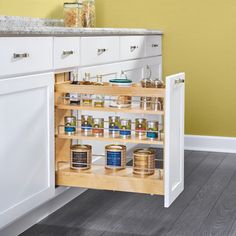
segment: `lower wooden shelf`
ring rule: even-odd
[[[159,178],[159,170],[155,170],[155,174],[148,176],[142,177],[137,175],[133,175],[132,171],[132,167],[128,167],[124,170],[114,171],[105,169],[104,166],[92,166],[90,170],[82,171],[73,170],[69,168],[64,168],[56,171],[56,181],[57,185],[66,186],[87,188],[92,189],[109,190],[130,192],[150,194],[160,195],[164,195],[164,180]],[[163,176],[163,170],[161,170],[161,176]]]

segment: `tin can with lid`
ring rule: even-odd
[[[110,116],[109,119],[109,135],[114,138],[115,138],[119,137],[120,133],[119,129],[120,121],[120,117],[118,116]]]
[[[88,145],[74,145],[72,146],[71,147],[70,164],[71,169],[82,170],[86,170],[90,168],[91,168],[92,158],[92,146]]]
[[[159,122],[157,121],[147,121],[147,138],[153,140],[153,139],[157,139],[158,137],[158,128]]]
[[[82,134],[84,134],[86,136],[90,136],[92,135],[92,131],[93,117],[88,115],[82,115],[81,118],[81,128]]]
[[[126,146],[122,145],[111,144],[113,145],[108,145],[105,147],[106,157],[106,169],[119,170],[124,169],[126,165]]]
[[[146,136],[146,119],[142,118],[136,118],[135,121],[135,136],[141,139],[145,138]]]
[[[142,149],[138,149],[133,152],[133,173],[139,175],[143,176],[147,175],[151,175],[155,173],[155,151],[152,149],[148,148],[144,149],[146,148]]]
[[[120,122],[120,128],[119,126],[120,132],[120,137],[126,139],[126,138],[130,138],[131,136],[131,120],[129,119],[121,119]]]
[[[99,136],[97,137],[102,136],[104,135],[104,119],[102,118],[93,118],[93,135],[95,136]]]
[[[70,135],[75,134],[76,130],[76,117],[74,116],[65,116],[64,119],[64,131],[65,133]]]

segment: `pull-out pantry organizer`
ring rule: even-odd
[[[65,76],[60,79],[60,75],[56,76],[55,93],[55,105],[56,155],[56,185],[79,187],[91,189],[98,189],[120,191],[132,192],[156,195],[164,195],[164,206],[168,208],[183,190],[184,186],[184,78],[184,73],[166,77],[166,88],[143,88],[139,85],[135,84],[131,87],[119,87],[113,88],[108,85],[101,86],[87,85],[75,85],[65,80]],[[163,147],[164,151],[163,162],[163,168],[155,170],[155,174],[145,177],[133,174],[133,168],[128,166],[124,170],[112,171],[105,169],[104,165],[98,164],[94,161],[90,169],[82,171],[74,170],[70,168],[70,149],[73,142],[81,143],[85,143],[84,141],[94,142],[97,146],[101,142],[124,144],[131,143],[131,144],[150,145],[153,147]],[[157,140],[139,139],[133,135],[129,139],[115,138],[110,137],[105,130],[104,136],[100,137],[88,136],[83,135],[79,130],[73,135],[68,135],[63,132],[64,117],[72,114],[76,111],[93,111],[101,117],[106,113],[111,112],[117,114],[134,114],[141,116],[146,114],[155,116],[161,118],[163,127],[159,135]],[[107,106],[102,108],[65,104],[60,102],[60,98],[64,98],[66,93],[91,94],[95,95],[114,96],[153,97],[164,98],[164,110],[152,111],[154,110],[142,110],[139,106],[130,108],[116,108]],[[93,153],[95,159],[97,159],[96,153]]]

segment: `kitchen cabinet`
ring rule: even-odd
[[[53,197],[55,188],[54,167],[54,140],[53,136],[54,122],[53,116],[54,112],[54,92],[53,73],[24,76],[5,79],[0,80],[0,108],[1,112],[0,119],[0,180],[1,198],[0,205],[0,228],[14,220]]]

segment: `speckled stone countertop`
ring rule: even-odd
[[[27,17],[5,16],[0,16],[0,36],[79,36],[114,35],[160,35],[163,33],[158,30],[139,29],[117,28],[75,28],[63,27],[63,20],[34,18]]]

